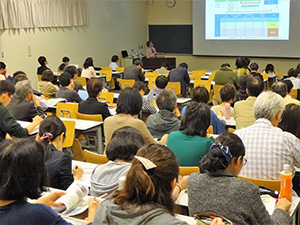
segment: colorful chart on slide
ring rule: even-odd
[[[281,40],[289,40],[290,6],[290,0],[206,0],[205,4],[205,39],[208,40]]]

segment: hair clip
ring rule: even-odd
[[[149,170],[157,167],[152,161],[146,158],[139,156],[133,156],[140,161],[146,169],[147,170]]]
[[[231,152],[230,151],[228,146],[225,146],[219,143],[214,143],[212,144],[210,149],[214,148],[215,147],[219,148],[226,161],[230,164],[231,164],[232,156]]]
[[[46,139],[50,142],[52,140],[53,136],[54,135],[48,132],[47,132],[45,133],[44,133],[42,137],[39,138],[42,140]]]

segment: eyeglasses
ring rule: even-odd
[[[247,159],[246,156],[243,156],[243,161],[244,167],[247,163]]]

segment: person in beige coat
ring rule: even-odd
[[[38,83],[38,90],[42,93],[48,95],[50,97],[55,97],[56,94],[58,89],[56,86],[51,83],[53,81],[54,77],[54,75],[52,71],[50,70],[45,70],[42,74],[41,82],[40,80]]]

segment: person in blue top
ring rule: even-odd
[[[191,93],[191,97],[192,101],[201,102],[207,104],[209,100],[209,93],[205,87],[202,87],[198,86],[194,88]],[[211,112],[211,116],[210,125],[213,126],[213,133],[216,134],[220,134],[224,132],[225,132],[225,125],[226,125],[224,121],[219,119],[217,115],[212,111]],[[185,115],[184,114],[186,110],[186,106],[182,108],[181,115]]]

